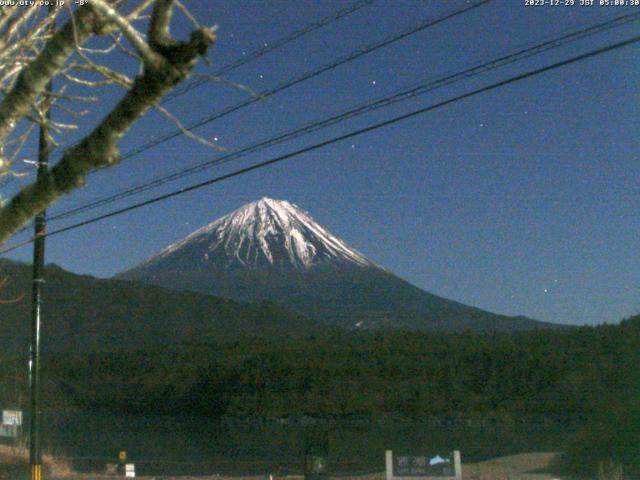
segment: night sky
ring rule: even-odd
[[[293,202],[370,259],[429,292],[495,312],[569,324],[612,323],[640,311],[640,120],[640,47],[636,44],[507,86],[291,160],[49,239],[46,259],[72,271],[106,277],[130,267],[201,226],[263,195]],[[640,12],[640,7],[525,6],[525,0],[497,0],[327,72],[196,130],[229,151],[399,90],[626,13]],[[165,105],[186,124],[249,98],[245,87],[261,92],[302,73],[471,2],[380,0],[227,74],[225,81],[210,81]],[[472,90],[491,83],[639,34],[638,21],[343,123],[145,193],[50,225],[51,230],[309,145]],[[347,6],[352,2],[296,0],[185,0],[185,4],[202,23],[219,25],[218,41],[209,54],[211,66],[201,65],[199,73],[208,73]],[[154,177],[222,155],[183,136],[89,177],[88,185],[50,208],[52,215]],[[123,153],[175,128],[154,111],[138,123],[122,143]],[[95,115],[109,109],[122,91],[108,89]],[[88,132],[94,117],[88,116],[67,143]],[[183,16],[176,15],[174,32],[179,35],[191,28]],[[30,261],[30,246],[11,253],[10,258]],[[5,195],[28,182],[25,178],[4,187]]]

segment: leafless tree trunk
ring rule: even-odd
[[[69,20],[47,36],[45,27],[60,11],[43,16],[29,7],[3,7],[0,11],[0,88],[4,94],[0,106],[0,175],[10,175],[12,162],[20,145],[24,143],[31,127],[47,120],[41,110],[42,95],[48,82],[57,76],[75,85],[93,89],[103,85],[115,84],[125,89],[125,93],[115,106],[79,143],[65,150],[60,161],[40,180],[24,188],[0,209],[0,245],[34,216],[63,195],[84,184],[86,176],[93,169],[117,164],[119,160],[118,142],[132,126],[170,90],[189,76],[199,57],[204,55],[215,39],[214,29],[197,25],[187,41],[173,40],[169,30],[175,6],[182,7],[177,0],[149,0],[134,2],[119,0],[92,0],[71,13]],[[136,58],[141,65],[140,73],[133,79],[94,60],[93,54],[110,52],[114,47]],[[83,46],[94,36],[110,36],[112,43],[108,48],[92,49]],[[145,37],[135,25],[136,21],[150,7],[152,12]],[[85,101],[94,97],[65,95],[63,90],[53,101],[64,100]],[[60,131],[75,125],[51,122],[50,128]],[[38,52],[32,59],[28,55],[33,49]],[[90,79],[81,77],[81,73],[93,75]],[[124,8],[130,3],[135,4],[128,11]],[[11,158],[7,152],[11,147],[14,151]]]

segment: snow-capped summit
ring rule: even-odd
[[[347,263],[364,267],[375,267],[375,264],[317,223],[309,214],[290,202],[265,197],[257,201],[245,205],[233,212],[197,230],[182,240],[167,247],[158,255],[148,260],[147,265],[172,257],[188,256],[190,262],[199,260],[203,265],[210,264],[229,271],[238,268],[278,267],[305,270],[318,265]]]
[[[428,293],[376,265],[319,224],[306,212],[288,201],[263,198],[239,209],[199,229],[145,262],[117,275],[119,279],[148,283],[172,289],[192,291],[228,298],[243,302],[270,301],[289,307],[313,320],[348,328],[364,329],[382,327],[452,331],[461,331],[467,328],[478,330],[518,330],[539,327],[540,323],[529,319],[508,317],[494,314]]]

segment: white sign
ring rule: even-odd
[[[125,467],[125,477],[128,477],[133,478],[136,476],[135,473],[135,464],[126,464]]]
[[[3,410],[2,419],[2,425],[14,425],[18,426],[22,425],[22,411],[14,410]]]
[[[449,455],[443,457],[438,454],[433,456],[421,454],[419,455],[394,455],[392,451],[386,450],[386,480],[461,480],[461,459],[460,452],[456,450]]]

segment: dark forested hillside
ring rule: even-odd
[[[541,438],[565,450],[561,467],[593,474],[601,460],[623,463],[627,472],[639,473],[640,403],[636,400],[640,385],[640,316],[617,325],[514,333],[481,333],[441,334],[395,331],[359,332],[335,331],[329,334],[295,339],[241,339],[223,344],[204,343],[117,353],[58,357],[49,367],[48,378],[55,378],[56,387],[77,407],[132,413],[173,413],[244,419],[269,419],[287,422],[307,418],[330,420],[354,419],[367,425],[379,418],[404,417],[432,429],[445,426],[453,431],[473,427],[479,442],[495,426],[526,432],[512,437],[525,449],[542,448]],[[529,437],[528,429],[543,424],[562,433],[558,437]],[[485,443],[476,445],[478,452],[492,450]],[[571,443],[564,439],[573,431],[579,432]]]
[[[105,351],[122,348],[137,348],[197,341],[219,341],[244,335],[264,337],[290,335],[294,337],[327,330],[302,316],[277,305],[266,302],[246,304],[202,294],[174,291],[125,281],[101,279],[71,273],[55,266],[48,266],[46,272],[46,281],[43,293],[44,304],[43,347],[44,351],[69,352]],[[28,265],[2,260],[0,264],[0,278],[8,279],[1,292],[2,298],[9,299],[23,297],[18,303],[0,304],[0,351],[27,354],[30,319],[30,287],[31,269]]]
[[[626,391],[640,370],[640,323],[636,318],[620,325],[510,334],[485,334],[467,333],[450,335],[391,331],[369,332],[334,332],[328,335],[294,340],[270,340],[242,339],[222,345],[204,344],[104,355],[99,354],[65,359],[64,368],[55,373],[61,382],[72,378],[71,398],[82,405],[131,410],[157,409],[170,412],[172,408],[228,415],[279,417],[293,415],[323,416],[398,412],[411,417],[472,415],[479,413],[502,415],[515,419],[519,416],[584,417],[597,410],[603,399]]]
[[[566,457],[570,465],[594,469],[597,459],[613,459],[630,466],[639,457],[640,419],[640,316],[612,325],[505,333],[467,332],[451,334],[395,330],[349,331],[322,327],[272,304],[245,305],[204,295],[173,291],[121,281],[80,277],[51,266],[47,274],[44,379],[44,401],[48,409],[75,408],[127,413],[201,415],[219,418],[268,418],[286,421],[303,418],[356,418],[366,422],[381,416],[397,415],[433,424],[523,424],[544,421],[562,427],[568,423],[583,430],[574,444],[567,444]],[[4,405],[23,404],[26,397],[24,363],[28,317],[28,302],[0,306],[3,346],[0,352],[0,402]],[[29,278],[27,266],[2,262],[2,271],[10,280],[2,294],[8,299],[28,290]]]
[[[144,269],[128,272],[120,277],[161,286],[210,294],[240,301],[255,301],[259,299],[266,299],[277,302],[327,325],[337,325],[344,328],[396,328],[422,331],[459,332],[469,329],[476,331],[520,331],[541,328],[557,328],[561,325],[542,322],[521,316],[513,317],[492,313],[431,294],[384,270],[377,268],[344,267],[340,268],[318,268],[307,271],[280,271],[267,268],[259,268],[227,272],[220,270],[185,271],[175,270],[154,271],[160,267],[153,266],[153,274]]]
[[[564,435],[579,428],[581,432],[574,443],[565,443],[567,464],[593,472],[599,460],[615,458],[632,467],[638,456],[640,405],[636,400],[640,384],[640,316],[617,325],[512,333],[478,333],[444,334],[398,331],[335,331],[296,337],[239,337],[217,341],[212,335],[197,342],[84,354],[47,354],[45,361],[45,402],[48,409],[73,408],[133,414],[168,414],[285,421],[308,418],[331,420],[348,418],[367,423],[391,416],[413,419],[425,425],[489,428],[493,425],[553,425]],[[24,376],[7,367],[0,376],[1,402],[14,405],[21,393],[24,399]],[[524,433],[522,445],[528,444]]]

